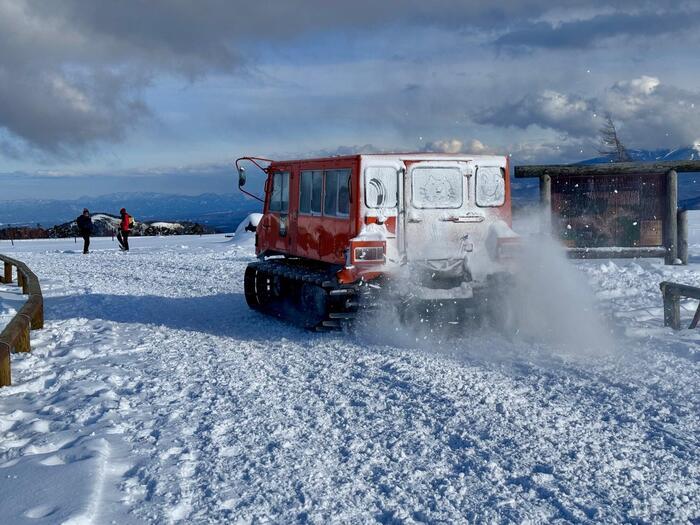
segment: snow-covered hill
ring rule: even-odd
[[[536,339],[510,341],[483,328],[449,339],[404,330],[382,320],[368,322],[358,333],[312,334],[249,310],[241,290],[245,265],[252,259],[252,246],[219,236],[134,238],[130,254],[119,253],[109,237],[94,240],[90,256],[82,256],[69,239],[0,243],[0,250],[26,261],[40,276],[46,299],[46,328],[32,333],[33,353],[12,356],[14,386],[0,389],[0,521],[11,523],[219,523],[224,522],[259,523],[482,523],[486,522],[687,523],[700,518],[700,331],[674,332],[664,327],[659,282],[667,279],[700,286],[700,215],[691,215],[691,264],[686,267],[664,267],[659,260],[582,261],[573,263],[615,328],[612,348],[592,353],[574,353]],[[689,322],[695,303],[683,302],[684,321]],[[552,291],[560,285],[559,276],[550,275]]]
[[[131,234],[137,236],[166,235],[180,235],[213,233],[213,229],[195,223],[187,222],[167,222],[163,221],[147,222],[143,222],[136,219]],[[117,232],[120,224],[120,217],[104,213],[96,213],[92,215],[93,227],[93,235],[98,237],[111,236]],[[77,235],[77,225],[75,220],[47,229],[48,236],[52,238],[71,237]]]
[[[696,160],[700,160],[700,142],[695,142],[693,145],[671,149],[643,150],[629,149],[627,151],[632,161],[642,162],[659,161]],[[580,164],[593,164],[608,163],[614,160],[611,156],[601,156],[580,162]]]

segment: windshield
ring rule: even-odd
[[[413,206],[418,208],[449,209],[461,208],[463,201],[463,175],[457,167],[418,167],[412,170],[412,200]]]

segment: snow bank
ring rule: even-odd
[[[164,222],[160,221],[162,222],[157,222],[149,223],[149,227],[150,226],[158,228],[164,228],[176,230],[178,229],[182,229],[183,227],[182,225],[178,223]]]
[[[236,245],[249,247],[253,249],[255,241],[255,232],[262,217],[262,213],[252,213],[245,218],[238,226],[235,231],[231,242]]]
[[[22,295],[20,288],[15,285],[4,284],[0,283],[0,333],[9,322],[21,308],[26,300],[26,296]]]

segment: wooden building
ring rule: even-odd
[[[583,165],[559,165],[515,166],[515,178],[538,177],[540,181],[540,198],[545,210],[546,226],[566,245],[571,256],[583,258],[610,257],[664,257],[668,265],[680,258],[683,263],[687,262],[687,215],[678,209],[677,173],[682,172],[700,172],[700,161],[672,161],[668,162],[636,162]]]

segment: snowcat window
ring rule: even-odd
[[[478,167],[476,175],[476,202],[478,206],[487,207],[502,206],[505,201],[505,169],[498,167]]]
[[[325,179],[324,215],[335,216],[349,216],[349,183],[351,170],[329,170],[324,173]]]
[[[321,202],[323,182],[322,171],[301,171],[300,198],[300,213],[305,214],[321,214]]]
[[[397,205],[398,181],[398,174],[396,169],[392,167],[368,167],[365,171],[365,203],[368,208],[395,208]]]
[[[289,172],[275,172],[273,178],[273,186],[270,200],[269,211],[281,212],[284,213],[288,212],[289,204]]]
[[[463,183],[464,177],[458,168],[430,167],[412,169],[412,204],[418,208],[449,209],[460,208],[463,203]]]
[[[350,170],[343,170],[338,172],[338,215],[346,216],[349,215],[349,196],[350,174]]]

